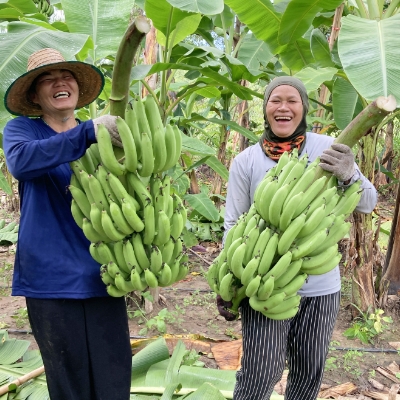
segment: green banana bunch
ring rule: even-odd
[[[209,286],[226,301],[232,301],[233,306],[231,311],[237,314],[237,308],[243,298],[248,296],[250,307],[272,319],[279,320],[291,318],[297,313],[301,298],[297,293],[305,283],[309,275],[325,274],[337,266],[341,258],[338,248],[338,243],[349,231],[350,223],[345,221],[355,208],[361,197],[360,180],[344,191],[338,187],[337,179],[324,177],[314,180],[315,170],[320,160],[318,158],[307,167],[308,155],[299,158],[295,150],[291,155],[283,153],[276,166],[269,170],[256,189],[254,195],[254,201],[248,212],[242,214],[227,234],[223,250],[210,266],[206,276]]]
[[[152,96],[147,96],[144,101],[138,100],[126,112],[125,119],[118,117],[116,122],[123,147],[119,148],[112,146],[110,135],[105,126],[100,124],[97,137],[97,143],[91,145],[80,159],[70,163],[72,172],[71,183],[69,187],[72,197],[71,212],[77,224],[91,243],[89,249],[91,255],[100,265],[100,275],[110,296],[120,297],[135,290],[142,291],[148,287],[168,286],[184,278],[189,273],[188,258],[183,252],[182,234],[187,218],[187,212],[182,200],[171,186],[171,179],[167,171],[175,166],[181,154],[182,142],[181,133],[177,126],[168,125],[164,127],[157,103]]]

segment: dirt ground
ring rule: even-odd
[[[168,288],[162,288],[160,302],[155,304],[152,312],[146,315],[144,313],[145,306],[139,297],[133,296],[128,301],[129,323],[132,340],[164,334],[173,335],[199,335],[195,337],[210,343],[230,342],[241,338],[241,321],[227,322],[219,316],[215,304],[215,295],[211,293],[203,275],[208,266],[219,250],[214,243],[203,243],[203,245],[187,250],[190,258],[190,273],[185,279]],[[343,336],[343,332],[353,323],[350,308],[350,299],[344,286],[342,304],[333,335],[322,388],[333,387],[347,383],[352,383],[349,397],[330,396],[325,398],[349,398],[366,399],[379,397],[358,397],[362,394],[373,391],[370,381],[374,380],[389,388],[394,384],[395,380],[386,377],[379,372],[381,368],[386,368],[391,364],[400,365],[400,352],[396,352],[393,343],[400,342],[400,297],[391,296],[385,315],[392,317],[393,321],[373,344],[366,345],[357,340],[350,340]],[[29,325],[26,314],[24,297],[10,297],[10,290],[14,249],[10,248],[0,248],[0,329],[8,329],[10,337],[30,340],[32,349],[38,348],[33,338],[29,333]],[[209,369],[220,367],[212,352],[203,352],[201,359]],[[239,354],[230,366],[233,370],[238,359]]]

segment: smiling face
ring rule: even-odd
[[[279,137],[284,138],[291,136],[299,125],[303,117],[303,106],[299,91],[294,87],[289,85],[279,85],[271,93],[266,105],[266,116],[271,129],[274,134]]]
[[[44,115],[52,115],[61,112],[70,112],[75,110],[78,101],[79,93],[78,85],[72,73],[68,70],[54,69],[43,74],[38,77],[35,82],[34,92],[31,97],[31,100],[42,108]]]

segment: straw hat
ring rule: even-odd
[[[11,114],[29,116],[40,116],[42,111],[39,105],[34,103],[29,99],[28,92],[35,79],[44,72],[54,69],[65,69],[71,71],[77,81],[79,89],[79,98],[76,108],[80,108],[89,104],[97,98],[101,92],[104,85],[104,77],[101,71],[94,66],[83,62],[75,61],[66,61],[60,52],[51,48],[45,48],[33,53],[28,60],[27,72],[15,80],[9,87],[6,92],[4,99],[4,103],[6,108]]]

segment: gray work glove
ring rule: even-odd
[[[116,122],[117,116],[105,115],[94,119],[93,120],[94,127],[96,139],[97,137],[98,125],[103,124],[107,129],[110,134],[112,144],[115,146],[119,147],[123,147],[119,133],[117,127]]]
[[[322,155],[320,157],[320,161],[319,166],[326,171],[330,172],[337,177],[339,181],[344,182],[348,181],[352,178],[355,173],[354,158],[351,148],[346,145],[342,144],[332,144],[331,148],[323,151]]]

